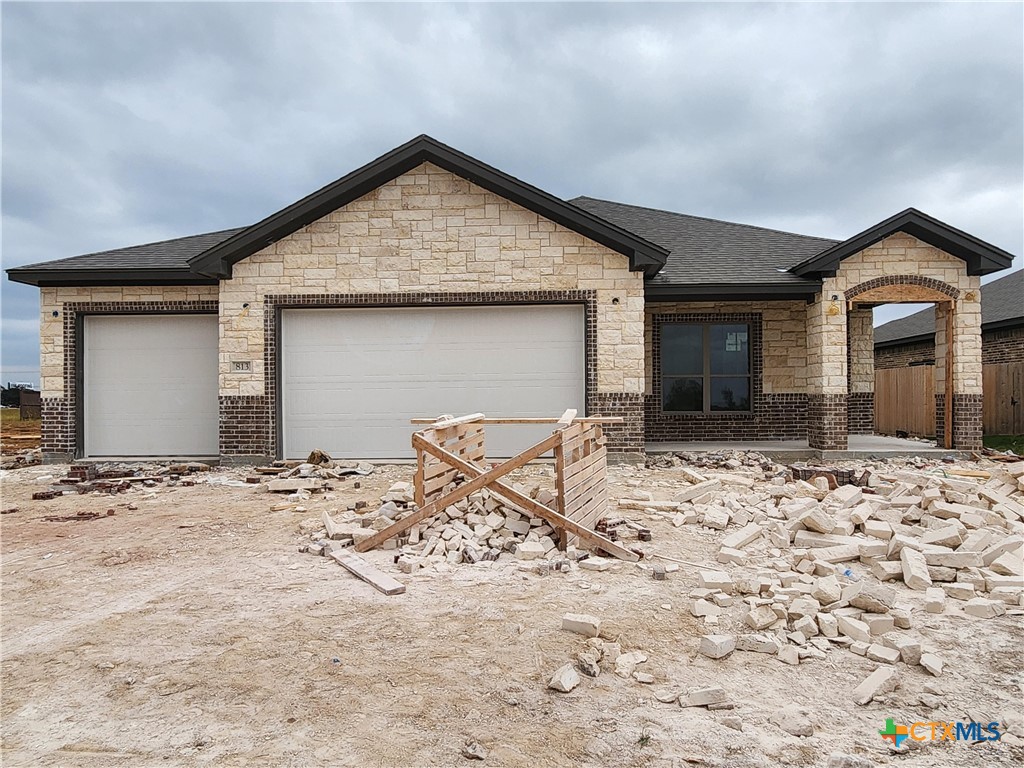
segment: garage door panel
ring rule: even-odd
[[[214,456],[218,454],[218,331],[216,315],[112,315],[86,317],[84,322],[83,373],[83,405],[85,454],[92,457],[117,456]]]
[[[546,305],[509,307],[286,310],[282,318],[282,358],[284,455],[301,458],[317,447],[337,456],[386,459],[411,457],[409,418],[478,411],[500,416],[551,416],[571,406],[583,412],[585,393],[584,319],[582,306]],[[488,456],[509,456],[550,431],[550,427],[488,428]]]

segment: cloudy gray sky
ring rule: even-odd
[[[495,4],[485,5],[4,3],[2,7],[2,246],[4,267],[252,223],[419,133],[426,133],[561,197],[585,195],[842,239],[912,205],[1014,253],[1022,254],[1024,91],[1021,3],[693,4]],[[2,287],[2,380],[36,380],[38,372],[37,290],[4,280]]]

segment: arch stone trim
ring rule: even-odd
[[[960,290],[957,288],[937,279],[915,275],[887,275],[865,281],[845,291],[845,299],[851,300],[862,294],[875,289],[892,286],[903,285],[914,285],[938,292],[955,300],[960,297]]]

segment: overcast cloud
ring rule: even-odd
[[[1023,252],[1024,17],[1021,3],[905,4],[461,5],[231,4],[2,4],[2,235],[4,267],[252,223],[418,134],[426,133],[565,199],[578,194],[843,239],[911,205],[1019,255]],[[2,279],[3,381],[38,379],[38,290]]]

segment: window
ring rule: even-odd
[[[719,412],[750,412],[752,390],[748,324],[688,323],[663,323],[661,330],[662,407],[664,411],[704,413]]]

